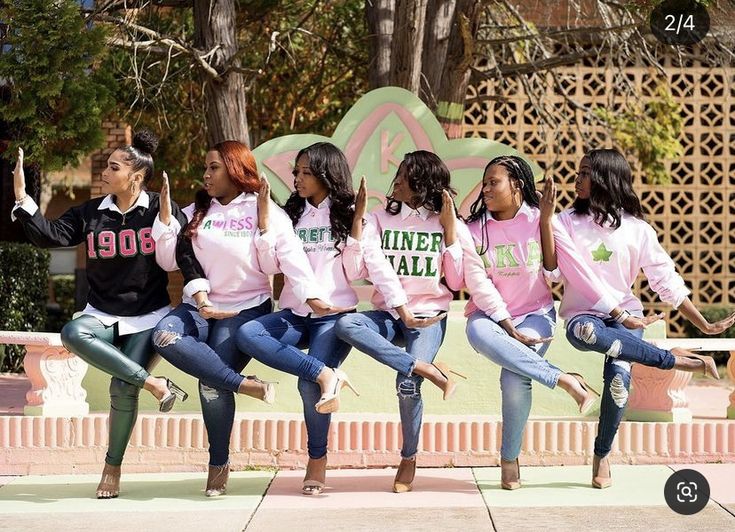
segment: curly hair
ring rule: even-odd
[[[422,206],[432,212],[440,212],[442,207],[442,194],[445,189],[453,196],[457,194],[450,184],[451,175],[444,162],[434,153],[423,150],[418,151],[406,153],[393,180],[394,183],[401,169],[405,169],[408,186],[413,195],[412,202],[416,207]],[[392,215],[399,214],[403,203],[389,195],[386,198],[386,205],[385,210]]]
[[[483,172],[483,176],[491,166],[498,165],[506,169],[510,180],[518,185],[521,191],[523,200],[529,205],[533,207],[539,207],[539,201],[536,190],[533,172],[529,164],[522,157],[505,155],[493,158],[486,166]],[[470,215],[466,218],[466,223],[472,223],[478,220],[486,218],[487,212],[487,208],[484,201],[482,187],[481,187],[478,197],[472,204],[470,208]],[[485,232],[482,231],[483,240],[479,252],[480,255],[484,254],[487,250],[485,239]]]
[[[620,209],[635,217],[643,220],[644,216],[640,201],[632,186],[632,172],[628,163],[622,154],[614,149],[595,149],[588,152],[584,157],[588,159],[591,168],[590,185],[590,197],[586,199],[576,198],[572,206],[574,214],[592,214],[595,222],[602,227],[609,220],[612,228],[620,228],[621,220]]]
[[[257,164],[252,153],[246,145],[238,141],[227,140],[219,143],[210,149],[218,152],[222,160],[231,181],[240,192],[251,193],[258,191],[260,182],[257,169]],[[190,221],[185,230],[185,236],[189,238],[196,236],[197,228],[207,213],[211,203],[211,198],[205,189],[200,189],[195,196],[195,210]]]
[[[309,167],[313,175],[327,188],[328,196],[331,200],[330,215],[331,232],[338,255],[342,252],[338,247],[341,242],[346,242],[351,230],[354,214],[354,207],[355,195],[352,183],[352,175],[346,158],[341,150],[329,142],[317,142],[299,151],[295,159],[296,162],[303,155],[307,156]],[[306,205],[306,199],[299,196],[298,192],[293,192],[287,200],[283,208],[295,226],[301,218]]]

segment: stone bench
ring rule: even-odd
[[[692,377],[692,373],[676,370],[667,371],[634,363],[632,370],[632,387],[625,419],[631,421],[650,421],[691,422],[692,418],[685,389]],[[648,339],[652,343],[663,349],[678,347],[693,351],[726,351],[730,353],[727,368],[727,375],[730,381],[735,383],[735,339],[713,338],[674,338],[670,339]],[[727,419],[735,419],[735,390],[729,397],[729,405],[727,409]]]
[[[26,397],[27,402],[23,413],[28,416],[65,417],[83,416],[89,413],[89,405],[86,401],[87,394],[81,383],[88,369],[88,364],[67,351],[61,343],[59,333],[0,331],[0,344],[10,344],[25,345],[27,350],[24,362],[24,368],[32,386]],[[690,422],[692,418],[685,389],[693,374],[680,371],[666,371],[635,364],[632,371],[632,388],[625,419],[631,421],[651,421]],[[695,351],[730,351],[727,373],[731,382],[735,382],[735,339],[696,338],[692,339],[650,339],[651,342],[663,348],[681,347]],[[735,420],[735,391],[729,397],[730,404],[727,409],[727,417]],[[558,337],[555,341],[566,341]]]
[[[81,383],[88,369],[88,364],[65,349],[57,333],[6,331],[0,331],[0,344],[24,345],[27,351],[24,360],[24,369],[32,385],[26,396],[27,403],[23,413],[28,416],[63,417],[83,416],[89,414],[89,405],[86,401],[87,394]]]

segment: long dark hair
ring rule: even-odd
[[[590,197],[586,199],[576,198],[573,204],[573,210],[575,214],[592,214],[594,221],[602,227],[608,220],[613,228],[618,228],[621,224],[621,209],[631,215],[642,220],[644,216],[640,201],[632,186],[632,172],[628,163],[622,154],[614,149],[595,149],[588,152],[585,156],[590,164]]]
[[[157,149],[159,142],[158,137],[150,131],[144,129],[135,133],[131,144],[118,148],[124,155],[124,159],[131,167],[133,172],[143,170],[143,184],[147,185],[152,177],[154,172],[154,165],[152,155]]]
[[[539,201],[536,190],[533,172],[530,166],[525,160],[520,157],[512,155],[510,156],[505,155],[496,157],[487,164],[483,172],[483,176],[491,166],[496,165],[504,167],[507,172],[512,186],[514,183],[521,189],[523,201],[533,207],[539,207]],[[484,202],[482,187],[481,188],[478,197],[473,203],[470,208],[470,214],[466,220],[467,224],[486,218],[487,208]],[[481,255],[487,251],[487,242],[485,242],[485,230],[481,231],[482,237],[482,241],[479,253]]]
[[[396,179],[401,169],[405,169],[408,186],[414,195],[413,202],[416,206],[422,206],[430,211],[440,213],[442,206],[442,192],[447,189],[453,197],[457,193],[450,185],[450,173],[444,162],[434,153],[423,150],[406,153],[394,179]],[[385,211],[393,215],[397,214],[401,211],[402,202],[387,195]]]
[[[331,234],[334,241],[334,246],[337,251],[337,255],[341,253],[337,245],[346,240],[351,230],[354,214],[355,193],[352,184],[352,175],[346,157],[340,149],[328,142],[317,142],[299,151],[296,157],[295,162],[303,155],[308,156],[310,172],[328,189],[328,196],[331,200],[330,215]],[[295,226],[301,218],[306,205],[306,198],[301,198],[297,192],[293,192],[287,200],[284,209]]]
[[[209,151],[215,150],[219,153],[230,179],[239,191],[249,193],[256,192],[259,188],[260,182],[257,169],[257,163],[250,149],[244,144],[238,141],[227,140],[219,143],[212,147]],[[196,236],[197,229],[203,219],[206,215],[211,204],[212,199],[205,189],[200,189],[195,196],[195,210],[190,221],[186,227],[185,236],[191,238]]]

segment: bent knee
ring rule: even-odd
[[[363,316],[359,314],[349,314],[341,317],[334,323],[334,332],[339,338],[344,339],[350,336],[350,331],[357,327],[365,326],[365,320]]]
[[[159,349],[167,347],[174,344],[183,336],[179,333],[160,326],[161,324],[154,329],[152,336],[152,342],[155,348]]]
[[[397,394],[400,399],[420,399],[421,395],[421,379],[412,377],[404,378],[397,382]]]
[[[580,319],[575,319],[570,321],[566,331],[566,337],[573,345],[577,346],[594,345],[597,341],[597,324],[591,319],[582,318]]]

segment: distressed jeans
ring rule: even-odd
[[[554,388],[562,371],[543,358],[549,347],[548,343],[528,346],[509,336],[505,330],[481,311],[477,311],[470,316],[467,323],[466,332],[470,345],[480,354],[502,367],[500,378],[502,402],[502,429],[501,458],[506,461],[514,461],[520,454],[523,435],[532,404],[532,390],[531,381],[534,380],[550,388]],[[516,327],[518,331],[528,336],[541,338],[553,336],[556,315],[554,309],[544,315],[530,315]]]
[[[635,362],[666,370],[673,368],[675,359],[671,352],[657,347],[643,340],[643,329],[630,330],[611,319],[602,319],[595,316],[583,314],[573,317],[567,322],[566,335],[569,342],[577,349],[583,351],[593,351],[606,355],[603,370],[604,385],[601,402],[598,432],[594,446],[594,454],[601,458],[609,454],[627,405],[631,379],[631,363]]]
[[[417,452],[422,423],[423,403],[421,396],[421,384],[424,378],[411,374],[417,360],[432,363],[443,341],[446,330],[446,318],[426,328],[415,329],[406,327],[400,319],[393,318],[389,312],[376,310],[358,313],[346,314],[337,321],[335,328],[337,336],[366,354],[397,371],[396,385],[401,423],[403,442],[401,453],[402,458],[412,458]]]
[[[243,310],[237,316],[219,320],[203,318],[194,306],[182,303],[161,320],[153,330],[153,345],[162,357],[178,368],[199,379],[199,391],[203,417],[209,440],[210,466],[221,466],[228,463],[230,434],[234,423],[235,407],[234,393],[244,378],[240,373],[251,359],[238,349],[235,340],[235,333],[245,323],[270,312],[272,307],[271,299],[258,306]],[[175,333],[179,336],[173,343],[161,342],[163,333]]]

